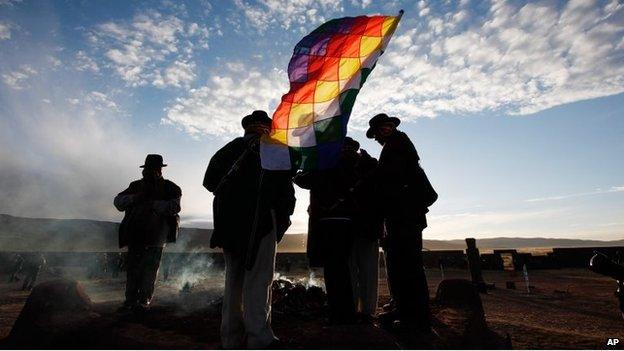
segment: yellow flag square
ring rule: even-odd
[[[362,36],[360,44],[360,57],[365,57],[369,55],[380,48],[381,42],[381,37]]]
[[[339,92],[339,81],[318,81],[316,87],[314,101],[317,102],[323,102],[328,101],[338,96]]]
[[[287,130],[285,129],[273,129],[270,134],[268,140],[269,138],[268,142],[274,144],[278,144],[287,145]]]
[[[314,121],[314,103],[306,103],[300,104],[294,103],[292,105],[288,120],[288,128],[297,128],[306,126],[311,125]]]
[[[354,75],[360,68],[360,58],[341,58],[339,68],[339,79],[342,80],[348,79]]]

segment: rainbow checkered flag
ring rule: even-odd
[[[288,69],[290,89],[283,97],[273,116],[272,128],[270,134],[262,139],[260,148],[262,167],[268,170],[284,170],[299,169],[308,170],[332,168],[338,160],[343,141],[346,135],[348,121],[357,95],[387,45],[399,22],[403,11],[397,16],[371,16],[347,17],[328,21],[303,38],[295,47]]]

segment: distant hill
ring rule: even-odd
[[[477,244],[478,248],[483,250],[500,249],[535,248],[572,247],[595,247],[624,246],[624,240],[608,241],[571,239],[543,238],[514,238],[499,237],[495,238],[489,238],[477,239]],[[431,240],[425,239],[422,246],[427,250],[466,250],[466,245],[465,240],[461,239],[449,240]],[[294,252],[298,251],[296,248],[299,243],[305,247],[306,238],[306,234],[293,234],[287,236],[290,240],[282,246],[282,250]]]
[[[91,220],[28,218],[0,214],[0,250],[5,251],[106,251],[118,249],[118,223],[112,222]],[[610,241],[540,238],[501,238],[493,238],[477,239],[477,244],[480,249],[576,247],[591,247],[624,246],[624,240]],[[177,243],[168,245],[167,251],[214,251],[208,247],[213,229],[182,228]],[[279,252],[305,252],[306,234],[287,234],[277,248]],[[465,240],[457,240],[424,240],[423,245],[426,250],[465,250]]]

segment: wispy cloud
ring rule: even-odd
[[[562,215],[563,211],[559,209],[537,209],[533,210],[499,211],[466,212],[453,214],[429,215],[428,217],[429,229],[426,230],[427,238],[434,239],[439,235],[445,238],[452,237],[465,237],[471,235],[483,236],[518,235],[530,234],[534,235],[547,234],[543,232],[536,232],[536,228],[541,228],[534,223],[550,220],[554,217]]]
[[[99,66],[92,57],[89,57],[84,51],[80,50],[75,54],[74,68],[80,71],[90,71],[96,74],[100,70]]]
[[[276,106],[279,98],[286,88],[286,74],[282,71],[274,71],[264,72],[256,68],[245,67],[240,63],[232,62],[227,65],[222,73],[214,75],[204,86],[190,90],[187,96],[177,99],[173,105],[168,108],[163,123],[173,125],[195,136],[205,134],[226,137],[241,134],[240,119],[258,108],[269,111]]]
[[[153,10],[135,15],[131,22],[119,21],[102,23],[89,33],[89,38],[97,53],[105,59],[104,63],[112,68],[117,75],[130,86],[138,86],[151,85],[161,88],[168,87],[187,87],[195,78],[195,64],[191,61],[196,47],[207,48],[207,41],[210,33],[206,27],[194,22],[188,23],[173,15],[165,15]],[[95,70],[96,66],[92,59],[82,52],[78,68]]]
[[[15,90],[21,90],[27,87],[27,84],[30,78],[39,72],[30,65],[21,65],[19,69],[8,73],[2,74],[2,78],[5,84],[11,88]]]
[[[354,110],[357,126],[364,127],[366,118],[375,112],[383,111],[410,119],[421,117],[434,117],[442,113],[460,114],[496,110],[509,114],[528,114],[566,103],[624,92],[624,67],[621,63],[624,47],[621,43],[624,32],[624,6],[618,2],[569,1],[560,6],[552,2],[540,1],[519,5],[515,2],[491,1],[485,14],[473,12],[481,6],[466,6],[464,2],[453,2],[452,8],[424,10],[430,8],[419,3],[414,10],[420,14],[413,27],[404,27],[402,34],[396,36],[361,94]]]
[[[236,7],[243,13],[249,24],[262,32],[272,25],[277,25],[285,29],[288,29],[294,26],[313,25],[325,21],[327,17],[345,11],[341,1],[327,0],[297,0],[293,1],[285,0],[261,0],[253,3],[243,0],[235,0]]]
[[[12,26],[8,23],[2,22],[0,22],[0,41],[3,40],[7,40],[11,38],[11,30]]]
[[[602,194],[607,194],[611,193],[624,192],[624,186],[616,186],[605,190],[599,189],[594,191],[578,193],[561,195],[536,198],[526,200],[526,202],[539,202],[559,200],[589,196],[597,195]]]

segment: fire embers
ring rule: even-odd
[[[281,278],[273,281],[272,288],[272,303],[273,313],[281,313],[290,315],[295,314],[305,318],[315,318],[324,313],[324,308],[327,299],[326,294],[321,287],[310,285],[306,288],[305,284],[299,283],[294,283],[286,279]]]

